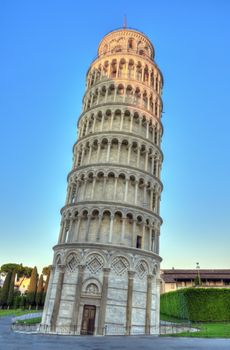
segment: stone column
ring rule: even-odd
[[[153,188],[151,188],[150,191],[150,210],[153,210]]]
[[[117,86],[115,86],[114,97],[114,101],[112,102],[116,102],[117,92]]]
[[[135,249],[136,247],[136,220],[133,220],[133,224],[132,235],[132,245]]]
[[[157,212],[158,216],[160,213],[160,201],[161,199],[159,191],[157,194],[157,205],[156,203]]]
[[[89,148],[88,161],[87,163],[90,164],[91,155],[92,151],[92,146],[90,143]]]
[[[121,142],[119,140],[118,144],[118,148],[117,159],[117,163],[119,163],[120,157],[121,146]]]
[[[99,160],[100,152],[100,146],[101,146],[99,142],[98,143],[97,156],[96,162],[100,161]]]
[[[137,200],[138,186],[138,181],[135,181],[135,193],[134,204],[137,204]]]
[[[94,176],[93,179],[92,187],[91,192],[91,199],[93,199],[94,195],[95,186],[96,180],[96,176]]]
[[[77,154],[75,160],[75,167],[79,166],[78,165],[80,153],[79,149],[77,152]]]
[[[151,237],[151,249],[155,254],[155,237],[156,237],[155,233],[155,229],[153,227]]]
[[[141,79],[142,84],[144,81],[144,68],[142,66]]]
[[[95,114],[94,115],[93,122],[92,133],[96,132],[95,131],[95,126],[97,118]]]
[[[103,184],[102,197],[103,199],[105,195],[106,184],[107,178],[108,177],[104,175]]]
[[[142,235],[141,248],[144,249],[145,249],[145,224],[143,221]]]
[[[67,226],[67,222],[66,219],[63,223],[63,227],[61,237],[61,243],[60,241],[61,245],[63,243],[65,243],[66,234],[67,230],[65,229],[69,226]]]
[[[100,94],[100,90],[98,88],[97,100],[96,101],[96,105],[100,104],[99,103]]]
[[[149,228],[149,241],[148,246],[149,244],[148,249],[148,250],[153,251],[152,242],[152,225],[150,225]]]
[[[126,217],[122,217],[122,221],[121,236],[121,243],[123,244],[124,237],[125,233],[125,223]]]
[[[130,158],[131,154],[132,144],[129,144],[128,149],[128,153],[127,162],[129,166],[130,163]]]
[[[54,305],[53,309],[50,323],[51,325],[51,332],[56,332],[56,327],[58,316],[60,305],[62,290],[63,283],[64,277],[65,267],[64,265],[60,265],[59,267],[58,265],[59,271],[58,278],[56,288],[56,292],[54,300]]]
[[[148,150],[146,150],[145,159],[145,171],[148,171],[148,156],[149,158]]]
[[[111,117],[110,126],[110,130],[112,130],[113,121],[114,117],[114,113],[116,112],[112,112]]]
[[[89,118],[86,123],[86,134],[85,132],[86,136],[88,134],[89,122]]]
[[[154,175],[154,159],[155,161],[154,156],[155,155],[151,154],[151,158],[152,156],[151,161],[152,161],[151,168],[151,174]]]
[[[79,231],[81,220],[81,216],[78,216],[77,221],[77,223],[75,227],[73,238],[73,242],[77,242],[78,240],[79,235]]]
[[[75,222],[72,218],[70,221],[70,224],[69,231],[67,239],[67,243],[72,242],[73,237],[73,233]]]
[[[139,167],[140,159],[140,150],[141,150],[140,146],[137,146],[138,150],[137,148],[137,167]]]
[[[130,117],[130,130],[128,131],[132,132],[133,126],[133,113]]]
[[[78,277],[76,286],[75,291],[74,303],[73,308],[72,318],[71,325],[74,329],[76,332],[78,325],[78,319],[79,311],[81,296],[82,286],[84,271],[85,266],[81,265],[79,265],[78,269]]]
[[[74,201],[75,204],[77,202],[78,194],[80,186],[80,182],[81,181],[77,180],[76,185],[76,191]]]
[[[142,185],[144,186],[144,196],[143,207],[146,208],[148,207],[147,198],[147,184]]]
[[[124,199],[125,203],[127,201],[128,187],[129,183],[129,179],[126,179],[125,186]]]
[[[120,130],[124,129],[123,128],[123,122],[124,116],[124,112],[121,113],[121,117]]]
[[[148,140],[149,136],[149,120],[146,120],[146,137]]]
[[[110,221],[109,236],[109,243],[112,243],[112,239],[113,229],[114,215],[111,215],[110,217]]]
[[[86,188],[87,180],[85,177],[84,181],[82,193],[82,198],[85,198],[85,194]]]
[[[103,130],[104,118],[104,114],[103,112],[102,117],[100,130],[101,132]]]
[[[81,165],[82,167],[84,158],[85,152],[85,147],[83,146],[81,157],[80,167]]]
[[[154,249],[156,254],[159,254],[159,232],[155,231],[155,242],[154,246],[155,244],[155,249]]]
[[[99,241],[100,239],[100,230],[102,218],[102,215],[99,215],[98,218],[98,224],[96,236],[96,240]]]
[[[110,269],[111,268],[103,268],[103,279],[102,288],[101,299],[99,315],[98,330],[97,334],[102,335],[104,335],[105,319],[107,303],[108,287],[108,280]]]
[[[58,243],[60,244],[62,240],[62,233],[64,229],[64,221],[61,221],[59,234]]]
[[[111,145],[111,141],[109,141],[108,144],[107,152],[107,156],[106,160],[108,163],[110,156],[110,151]]]
[[[135,273],[134,271],[128,271],[128,286],[127,297],[126,314],[126,335],[130,335],[131,334],[132,320],[132,309],[133,291],[133,281]]]
[[[114,190],[113,196],[113,200],[117,199],[116,198],[117,184],[118,178],[119,177],[115,176]]]
[[[148,275],[147,278],[147,286],[146,303],[146,312],[145,329],[145,334],[150,334],[151,332],[151,315],[152,297],[152,291],[153,277],[152,275]]]
[[[91,215],[88,215],[88,220],[86,230],[86,236],[85,237],[87,242],[88,240],[89,232],[91,220]]]
[[[65,202],[66,205],[69,204],[70,200],[71,193],[72,191],[72,184],[69,184],[68,186],[68,190],[66,198],[66,204]]]
[[[108,93],[109,91],[107,87],[105,95],[105,99],[104,103],[107,103],[108,95]]]
[[[156,92],[156,84],[157,76],[158,75],[154,74],[154,89]]]

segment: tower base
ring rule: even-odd
[[[159,306],[160,288],[159,269],[160,257],[151,252],[133,248],[127,248],[119,246],[111,246],[103,244],[71,244],[63,244],[55,247],[54,262],[50,278],[40,330],[45,333],[52,333],[76,335],[118,335],[159,334]]]

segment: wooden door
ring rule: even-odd
[[[96,310],[96,306],[88,305],[84,305],[82,320],[81,333],[83,335],[93,335],[94,333],[95,320]]]

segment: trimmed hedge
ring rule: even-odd
[[[188,288],[184,289],[180,289],[180,290],[167,293],[161,295],[160,303],[161,313],[167,315],[175,317],[192,321],[200,321],[204,322],[215,321],[230,321],[230,289],[204,288]]]

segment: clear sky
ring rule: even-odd
[[[0,150],[1,154],[0,191],[0,263],[15,262],[40,267],[52,263],[52,246],[56,244],[59,231],[60,215],[59,210],[64,204],[66,193],[66,177],[72,166],[72,146],[76,139],[76,123],[81,111],[81,103],[85,85],[85,73],[96,55],[99,42],[107,32],[122,26],[123,14],[127,15],[128,26],[141,30],[152,40],[156,52],[156,61],[163,73],[165,82],[163,95],[164,105],[163,123],[164,127],[163,146],[164,158],[162,177],[164,188],[161,204],[161,212],[164,222],[161,232],[161,255],[163,259],[162,268],[193,268],[198,261],[202,268],[230,268],[230,117],[229,113],[230,49],[230,2],[226,0],[204,0],[120,1],[112,2],[104,1],[50,0],[19,1],[1,0],[0,5]]]

